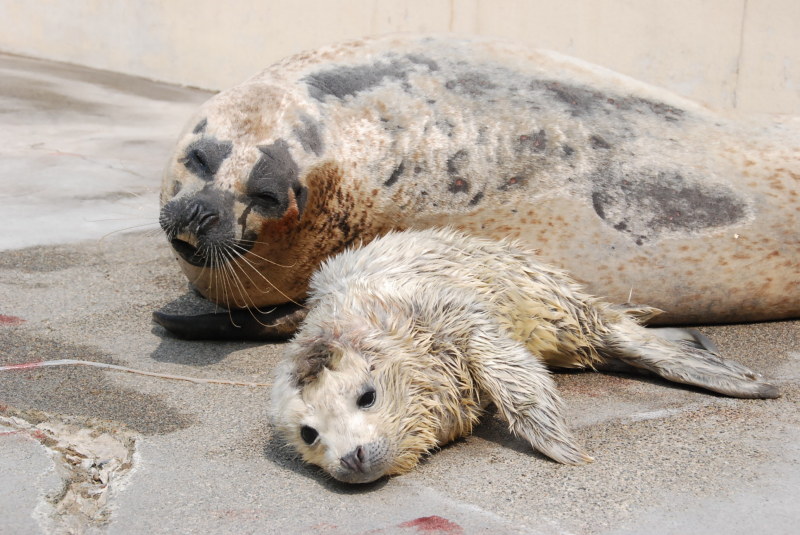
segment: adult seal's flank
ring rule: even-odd
[[[347,251],[325,262],[312,279],[308,315],[276,371],[272,400],[272,418],[280,434],[307,460],[343,482],[362,483],[410,470],[430,449],[470,433],[486,405],[493,403],[512,432],[552,459],[567,464],[580,464],[592,460],[572,436],[561,414],[561,402],[547,368],[642,369],[667,379],[735,397],[776,398],[779,390],[745,367],[720,357],[714,350],[658,336],[656,330],[643,328],[637,320],[659,312],[648,307],[616,306],[583,293],[564,273],[546,266],[514,243],[489,241],[446,230],[425,230],[389,234],[360,249]]]
[[[248,328],[216,331],[219,336],[289,336],[303,312],[294,305],[306,297],[309,276],[325,258],[391,230],[451,225],[475,236],[516,239],[538,251],[543,261],[569,271],[592,292],[618,303],[632,297],[664,310],[663,321],[684,322],[750,321],[800,316],[800,122],[796,120],[735,120],[651,86],[571,58],[491,40],[414,36],[392,36],[326,47],[287,58],[240,85],[216,95],[200,108],[177,145],[163,180],[161,222],[182,269],[199,293],[218,304],[251,312],[229,314],[237,325],[255,315]],[[157,319],[176,332],[192,337],[215,325],[213,317],[183,318],[158,315]],[[232,327],[226,312],[220,320]]]

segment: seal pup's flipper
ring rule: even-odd
[[[500,334],[491,334],[481,330],[473,334],[468,355],[468,366],[474,379],[495,405],[502,418],[506,420],[512,433],[529,441],[536,450],[563,464],[580,465],[594,461],[577,443],[568,429],[562,413],[562,403],[553,380],[541,358],[533,354],[521,344]]]
[[[705,335],[696,329],[690,328],[664,327],[650,327],[649,331],[658,336],[676,342],[686,343],[698,349],[702,349],[716,354],[720,353],[715,343]]]
[[[597,369],[612,370],[615,361],[637,368],[646,370],[671,381],[699,387],[729,396],[741,398],[775,398],[781,396],[778,388],[764,381],[760,375],[734,361],[722,358],[711,341],[699,332],[684,331],[685,335],[677,332],[681,329],[663,330],[648,329],[629,321],[621,321],[607,326],[611,329],[607,335],[601,353],[607,362]]]
[[[175,337],[186,339],[202,340],[275,341],[287,340],[292,337],[307,314],[307,308],[294,304],[279,305],[266,313],[244,309],[215,313],[192,315],[169,314],[159,311],[153,312],[153,321],[163,327]]]

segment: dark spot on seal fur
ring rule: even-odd
[[[404,171],[405,167],[404,162],[401,162],[398,167],[394,169],[389,179],[384,182],[383,185],[385,187],[389,187],[396,183],[402,175]]]
[[[447,172],[452,177],[460,176],[468,161],[468,153],[465,149],[461,149],[451,156],[447,161]]]
[[[554,97],[558,101],[567,105],[573,116],[589,115],[602,113],[611,114],[621,111],[628,111],[636,113],[649,113],[660,117],[666,121],[673,122],[680,120],[686,111],[661,102],[635,97],[604,93],[593,89],[551,80],[534,80],[529,85],[530,89],[537,91],[543,90]]]
[[[518,136],[516,149],[517,153],[530,152],[543,152],[546,150],[547,142],[547,137],[546,132],[541,128],[539,132],[526,135]]]
[[[372,89],[387,80],[405,82],[408,74],[415,66],[422,64],[430,68],[429,63],[413,62],[409,58],[404,61],[396,60],[388,61],[378,61],[372,64],[355,66],[342,66],[308,75],[304,80],[308,86],[310,96],[319,101],[323,101],[329,95],[342,99],[347,96],[354,96],[358,93]]]
[[[570,157],[575,152],[573,148],[571,146],[567,145],[563,145],[562,148],[564,156],[565,157]]]
[[[458,78],[445,82],[445,88],[459,94],[465,94],[472,97],[477,97],[482,96],[498,87],[486,74],[479,72],[469,72],[461,74]]]
[[[414,64],[423,65],[427,67],[429,71],[433,72],[439,70],[439,66],[436,61],[423,55],[419,54],[408,54],[404,57]]]
[[[700,180],[691,180],[676,171],[660,171],[638,170],[631,172],[620,172],[606,168],[591,176],[594,183],[591,197],[593,209],[601,219],[620,232],[631,235],[640,245],[665,233],[678,231],[691,232],[734,224],[746,217],[746,204],[735,192],[723,185],[706,186]]]
[[[192,132],[195,134],[198,134],[204,132],[207,126],[208,121],[207,118],[204,118],[196,125]]]
[[[593,134],[590,138],[591,147],[596,150],[600,149],[603,150],[607,150],[611,148],[611,145],[601,137]]]
[[[211,181],[224,160],[230,155],[232,148],[232,143],[229,141],[220,141],[212,137],[204,137],[191,143],[186,149],[184,158],[181,161],[187,169],[193,174],[204,180]]]
[[[465,168],[468,163],[469,155],[465,149],[461,149],[447,160],[447,172],[451,179],[448,190],[453,193],[464,193],[469,191],[469,182],[463,177]]]
[[[465,193],[469,191],[469,183],[465,179],[461,178],[456,178],[449,184],[448,190],[452,193]]]
[[[469,202],[469,206],[474,206],[478,204],[482,199],[484,195],[484,193],[482,192],[478,192]]]
[[[316,380],[319,374],[327,367],[331,367],[333,359],[333,355],[329,344],[324,341],[319,341],[311,346],[302,357],[295,360],[296,365],[292,377],[292,382],[295,386],[300,387],[306,386]]]
[[[300,142],[303,149],[307,152],[312,152],[317,156],[321,156],[323,149],[323,143],[320,136],[318,123],[313,119],[306,115],[301,115],[301,125],[295,126],[293,133]]]
[[[448,137],[452,137],[454,133],[455,125],[454,123],[447,119],[441,119],[435,122],[437,128],[444,134]]]
[[[507,191],[513,188],[517,188],[522,186],[527,181],[527,177],[519,175],[510,178],[504,183],[499,186],[497,190]]]
[[[289,192],[293,190],[300,216],[303,212],[306,203],[307,189],[298,181],[299,169],[290,152],[287,142],[281,138],[270,145],[258,147],[262,155],[253,167],[247,182],[247,194],[256,212],[265,217],[275,219],[283,217],[290,204]]]

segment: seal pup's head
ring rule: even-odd
[[[391,325],[392,320],[403,321],[404,315],[389,312],[379,318],[351,319],[320,314],[321,307],[311,312],[298,336],[288,346],[285,359],[276,371],[272,397],[272,420],[281,436],[299,452],[304,460],[320,467],[337,480],[349,483],[367,483],[386,475],[397,475],[411,470],[425,453],[442,444],[469,433],[478,420],[482,411],[476,388],[463,360],[454,355],[452,359],[442,358],[442,352],[436,350],[430,337],[420,336],[411,325]]]

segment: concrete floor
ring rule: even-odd
[[[509,435],[501,421],[490,415],[473,436],[441,449],[410,474],[359,488],[338,484],[298,461],[275,439],[266,419],[269,388],[181,381],[84,366],[31,367],[0,372],[0,533],[368,533],[701,534],[795,533],[800,519],[800,321],[701,328],[727,354],[779,383],[784,397],[769,401],[734,400],[653,380],[587,373],[557,375],[575,433],[597,461],[581,468],[554,464]],[[119,365],[156,373],[265,384],[280,353],[280,344],[190,342],[173,339],[149,320],[152,311],[166,306],[198,310],[206,305],[190,295],[155,221],[161,169],[184,121],[208,94],[64,65],[0,55],[0,366],[70,358]]]

